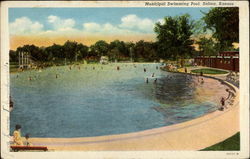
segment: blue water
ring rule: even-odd
[[[77,65],[70,70],[68,66],[52,67],[44,69],[41,73],[37,70],[27,71],[20,73],[15,73],[10,75],[10,88],[12,99],[14,103],[14,108],[10,115],[10,133],[12,134],[16,124],[22,125],[22,135],[29,133],[31,137],[81,137],[107,135],[140,131],[178,123],[199,117],[216,109],[216,104],[212,97],[208,96],[205,100],[196,100],[194,93],[197,87],[192,85],[194,77],[166,72],[156,68],[159,64],[113,64],[105,65],[89,64],[87,65],[80,65],[80,70]],[[146,77],[150,77],[153,72],[157,78],[156,84],[153,79],[149,78],[149,83],[144,82]],[[143,72],[143,68],[147,68],[147,72]],[[115,69],[119,66],[120,70]]]

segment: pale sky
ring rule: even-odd
[[[99,40],[104,40],[108,42],[118,39],[118,40],[129,41],[136,41],[140,40],[151,41],[155,40],[154,26],[156,22],[161,22],[165,16],[175,16],[189,13],[193,20],[198,20],[203,16],[202,12],[208,12],[210,8],[9,8],[9,28],[11,49],[16,49],[16,47],[26,44],[34,44],[40,46],[46,46],[54,44],[52,43],[63,44],[66,40],[70,40],[80,42],[86,45],[90,45]]]

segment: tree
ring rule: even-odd
[[[194,21],[190,20],[190,16],[187,14],[183,15],[174,17],[168,16],[164,18],[164,24],[159,23],[161,22],[156,23],[154,30],[155,31],[157,35],[158,55],[161,58],[169,58],[176,59],[180,57],[184,57],[189,55],[193,53],[194,47],[191,45],[195,42],[190,38],[193,33],[194,23]]]
[[[97,41],[94,45],[91,46],[91,51],[98,56],[106,56],[108,51],[109,51],[109,45],[106,41],[102,40]]]
[[[115,40],[111,42],[109,46],[110,50],[116,49],[116,53],[118,53],[117,59],[118,57],[118,59],[122,57],[129,57],[130,55],[130,51],[129,49],[130,45],[128,42],[127,44],[123,41]]]
[[[88,46],[86,46],[80,43],[81,44],[77,44],[77,48],[79,55],[78,53],[78,57],[83,58],[87,57],[88,55],[88,50],[89,50]]]
[[[211,30],[213,34],[212,33],[213,38],[217,39],[219,41],[221,48],[220,47],[221,50],[226,49],[232,47],[232,43],[235,42],[239,42],[239,8],[237,7],[228,8],[222,7],[217,7],[219,8],[214,8],[209,11],[208,13],[204,13],[203,21],[204,19],[206,26],[203,28],[206,30]]]
[[[29,54],[33,60],[38,61],[45,61],[47,60],[47,56],[44,52],[44,50],[34,45],[25,45],[21,47],[18,47],[16,51],[18,53],[25,52]]]
[[[156,48],[156,47],[155,43],[150,42],[146,42],[142,40],[141,40],[137,42],[134,47],[134,57],[136,61],[139,58],[141,58],[145,60],[150,61],[157,59]]]
[[[70,41],[66,41],[63,46],[63,50],[65,57],[66,58],[70,60],[74,60],[76,57],[78,51],[77,48],[77,42],[73,41],[75,42]]]
[[[120,52],[119,52],[118,48],[114,48],[110,50],[107,54],[108,55],[110,60],[113,61],[117,60],[118,59],[119,59]]]
[[[204,55],[209,56],[217,55],[218,51],[217,51],[219,46],[220,45],[211,38],[202,37],[195,43],[199,45],[199,48],[200,54],[204,56]]]
[[[19,59],[18,54],[16,51],[12,50],[10,50],[9,53],[9,61],[12,62],[18,62],[18,57]]]

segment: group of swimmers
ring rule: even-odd
[[[34,80],[33,79],[32,76],[29,76],[28,79],[30,81]],[[74,66],[70,65],[70,66],[68,67],[70,71],[71,70],[74,68],[71,68],[75,66],[73,65]],[[120,66],[116,66],[116,70],[119,71],[120,70]],[[55,77],[56,79],[59,78],[59,74],[55,74]],[[145,68],[142,69],[144,70],[142,71],[147,72],[147,69]],[[79,70],[82,68],[78,65],[77,68]],[[91,68],[94,70],[97,68],[94,66]],[[136,68],[136,66],[137,65],[133,64],[134,68]],[[155,79],[154,81],[156,84],[157,79]],[[103,66],[99,67],[103,70]],[[152,77],[154,77],[154,73],[153,72]],[[156,66],[156,69],[158,69],[158,66]],[[18,78],[18,75],[15,77]],[[147,82],[148,84],[148,80],[147,78]],[[127,65],[124,66],[127,67]],[[87,69],[87,67],[84,68]],[[40,70],[39,71],[40,73]]]

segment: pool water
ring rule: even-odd
[[[198,81],[197,77],[183,74],[169,73],[156,68],[160,64],[140,64],[118,63],[116,64],[103,65],[95,64],[85,64],[69,68],[69,66],[52,67],[44,69],[41,71],[35,70],[27,71],[20,73],[14,73],[10,75],[10,90],[12,99],[14,103],[14,108],[10,115],[10,133],[12,134],[16,124],[22,125],[22,135],[29,133],[31,137],[86,137],[126,133],[140,131],[178,123],[193,119],[216,110],[221,96],[226,96],[225,92],[226,86],[215,80],[207,79],[202,85]],[[158,81],[151,77],[153,72]],[[116,70],[118,65],[121,70]],[[145,81],[148,76],[148,83]]]

